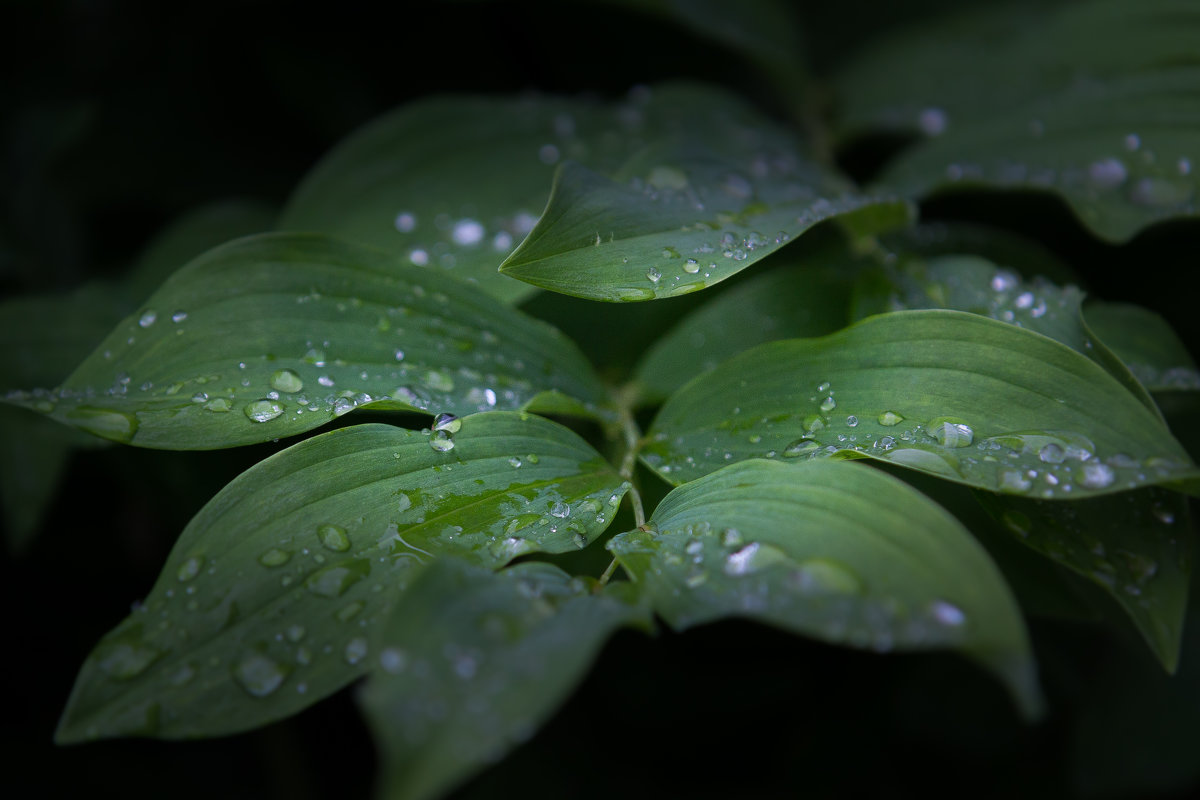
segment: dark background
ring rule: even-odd
[[[0,2],[0,296],[67,290],[97,277],[119,278],[153,235],[180,214],[208,201],[244,197],[279,205],[316,159],[357,126],[410,99],[440,92],[584,91],[617,97],[634,84],[683,77],[719,82],[766,101],[762,82],[735,56],[655,18],[598,3],[397,3],[385,14],[354,4],[299,5],[221,0],[189,5],[106,2]],[[1032,620],[1032,630],[1052,713],[1037,727],[1020,724],[998,684],[960,658],[943,655],[876,656],[812,643],[748,624],[727,623],[654,640],[630,632],[616,636],[577,695],[531,742],[464,788],[461,797],[925,797],[931,795],[1185,797],[1195,788],[1200,737],[1200,653],[1184,654],[1184,673],[1169,682],[1139,649],[1092,626]],[[0,584],[7,613],[1,790],[9,797],[367,797],[375,768],[373,746],[347,691],[268,729],[226,739],[188,743],[119,741],[56,749],[50,738],[78,668],[92,646],[152,584],[175,537],[195,511],[231,478],[275,448],[265,446],[228,452],[175,454],[112,448],[75,454],[58,497],[28,552],[3,556]],[[1058,201],[1040,196],[979,194],[934,200],[923,209],[925,219],[986,219],[1039,239],[1074,267],[1097,297],[1143,303],[1165,314],[1189,344],[1200,340],[1194,279],[1171,274],[1195,265],[1195,225],[1159,226],[1120,248],[1093,241]],[[799,7],[812,63],[825,70],[878,29],[946,3],[856,2]],[[841,153],[846,169],[865,179],[897,143],[878,141]],[[1096,712],[1096,698],[1121,694],[1116,712]]]

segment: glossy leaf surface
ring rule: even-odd
[[[1058,192],[1092,231],[1110,241],[1125,241],[1152,222],[1195,215],[1196,173],[1200,100],[1194,90],[1200,71],[1200,10],[1185,0],[1149,0],[1131,5],[1120,0],[1054,5],[1015,4],[977,8],[931,26],[927,23],[865,45],[837,83],[843,100],[842,129],[847,133],[875,129],[897,129],[923,133],[928,139],[900,154],[879,178],[882,185],[920,196],[952,188],[982,185]]]
[[[1125,610],[1163,666],[1172,673],[1177,666],[1187,601],[1194,543],[1186,498],[1173,492],[1153,487],[1137,491],[1066,504],[981,493],[977,497],[1010,534],[1027,546],[1100,586]]]
[[[653,513],[646,530],[620,534],[608,546],[653,602],[655,611],[674,627],[685,628],[729,616],[749,617],[827,641],[878,650],[952,648],[967,654],[1002,678],[1026,713],[1035,713],[1040,701],[1029,644],[1016,602],[986,552],[952,516],[901,481],[861,464],[820,461],[791,464],[754,460],[726,467],[671,492]]]
[[[1200,374],[1190,353],[1166,320],[1151,310],[1130,303],[1091,302],[1086,306],[1085,315],[1091,329],[1128,365],[1130,370],[1147,389],[1154,392],[1200,390]]]
[[[635,377],[646,400],[661,400],[698,375],[708,371],[727,358],[755,345],[778,339],[825,335],[847,324],[852,276],[860,267],[847,253],[834,251],[812,254],[789,263],[787,253],[783,254],[784,263],[718,295],[680,321],[669,333],[657,340],[643,356],[635,369]]]
[[[181,534],[155,587],[129,618],[102,639],[83,667],[57,735],[60,741],[127,735],[173,738],[217,735],[251,728],[293,714],[362,674],[375,633],[415,571],[431,559],[445,555],[495,568],[524,553],[575,551],[605,530],[627,486],[585,441],[556,423],[519,412],[465,416],[446,449],[425,432],[374,424],[349,427],[308,439],[252,467],[213,498]]]
[[[597,412],[604,392],[575,346],[551,328],[505,307],[490,297],[457,282],[436,279],[436,273],[397,264],[397,258],[320,236],[274,234],[240,240],[205,254],[176,275],[107,338],[52,396],[15,396],[8,399],[48,411],[56,419],[104,437],[141,446],[172,449],[209,449],[265,441],[308,431],[360,406],[465,414],[478,410],[523,408],[538,401],[561,411]]]
[[[564,294],[616,302],[668,297],[703,289],[749,266],[823,220],[841,216],[860,235],[906,223],[910,212],[906,203],[887,196],[864,194],[839,175],[819,165],[798,140],[734,97],[714,90],[680,86],[657,91],[646,104],[647,126],[657,133],[637,155],[609,176],[569,161],[558,170],[548,205],[533,230],[501,267],[502,273]]]
[[[590,580],[574,579],[556,567],[531,561],[494,574],[447,559],[426,571],[406,595],[404,607],[393,614],[380,633],[380,649],[371,655],[372,675],[359,699],[374,732],[384,763],[377,795],[393,800],[437,797],[528,739],[585,675],[602,644],[617,628],[632,624],[647,628],[651,625],[648,610],[633,603],[629,584],[616,584],[595,595]]]
[[[752,458],[871,457],[979,488],[1047,498],[1072,499],[1159,483],[1197,480],[1197,468],[1157,416],[1094,362],[1050,338],[984,317],[955,311],[905,311],[871,317],[828,337],[770,342],[735,357],[680,390],[667,402],[652,425],[642,460],[675,485],[692,480],[731,462]]]

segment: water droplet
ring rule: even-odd
[[[356,665],[367,655],[368,649],[368,641],[363,637],[356,637],[346,644],[343,655],[346,662],[351,665]]]
[[[122,442],[130,442],[139,427],[135,415],[106,409],[83,406],[67,410],[65,417],[72,425],[106,439]]]
[[[1140,148],[1141,144],[1140,136],[1132,133],[1125,137],[1124,142],[1125,148],[1131,152],[1136,151]]]
[[[157,318],[157,313],[153,310],[145,310],[140,316],[138,322],[139,326],[143,328],[148,328],[154,324]]]
[[[661,278],[661,272],[657,269],[651,266],[646,273],[646,276],[649,281],[653,283],[658,283]]]
[[[394,223],[396,230],[402,233],[407,233],[411,232],[415,229],[417,220],[414,214],[407,212],[400,212],[395,218]]]
[[[1110,189],[1118,187],[1127,179],[1128,173],[1124,164],[1119,160],[1112,158],[1107,158],[1091,163],[1088,168],[1088,177],[1093,186],[1099,189]]]
[[[520,468],[522,465],[522,460],[518,457],[515,456],[508,459],[508,463],[514,468]]]
[[[244,408],[245,415],[252,421],[258,423],[266,422],[275,419],[284,413],[284,406],[280,403],[276,401],[265,399],[260,399],[247,404]]]
[[[272,548],[262,554],[258,560],[261,565],[268,567],[275,567],[280,566],[286,563],[290,560],[292,554],[288,551],[277,548]]]
[[[1135,204],[1156,208],[1172,207],[1186,203],[1191,198],[1193,191],[1191,186],[1185,183],[1162,178],[1142,178],[1133,185],[1130,191],[1130,198]]]
[[[172,322],[176,323],[180,323],[184,321],[188,318],[188,313],[182,310],[178,310],[173,312],[171,316]]]
[[[433,432],[429,440],[429,444],[432,449],[438,452],[448,452],[454,448],[455,444],[449,433],[445,431],[439,430]]]
[[[700,266],[698,262],[694,259],[687,259],[683,266],[683,272],[690,274],[695,274],[699,272]]]
[[[1032,486],[1032,482],[1025,477],[1019,469],[1005,469],[1000,471],[999,476],[999,490],[1014,493],[1023,493],[1028,491]]]
[[[288,676],[291,668],[280,664],[262,653],[256,652],[244,656],[234,668],[233,677],[242,688],[254,697],[265,697],[275,692]]]
[[[428,253],[423,249],[417,248],[410,251],[408,255],[409,261],[416,266],[424,266],[428,264],[429,257]]]
[[[442,392],[449,392],[454,389],[455,383],[453,379],[449,374],[435,370],[426,371],[422,381],[431,389]]]
[[[435,431],[443,431],[449,434],[455,434],[461,429],[461,421],[457,416],[447,413],[440,413],[436,415],[432,428]]]
[[[832,560],[821,558],[813,558],[801,561],[790,579],[795,588],[805,594],[857,594],[862,592],[862,583],[858,576],[844,566]]]
[[[570,514],[570,507],[568,504],[561,501],[555,501],[550,510],[551,515],[557,518],[567,518]]]
[[[920,111],[917,121],[918,128],[925,134],[929,136],[937,136],[943,133],[947,127],[948,119],[946,112],[938,108],[927,108]]]
[[[407,657],[403,650],[395,647],[387,647],[380,654],[380,665],[383,670],[391,674],[397,674],[403,671],[407,663]]]
[[[303,390],[303,381],[297,373],[290,369],[282,369],[274,372],[272,376],[270,384],[272,388],[278,391],[288,393],[295,393]]]
[[[1115,474],[1112,468],[1106,464],[1097,462],[1083,464],[1082,471],[1082,476],[1079,482],[1082,486],[1093,489],[1102,489],[1112,484],[1115,478]]]
[[[303,639],[307,632],[304,626],[299,624],[291,624],[288,628],[285,633],[287,640],[293,643],[297,643]]]
[[[203,556],[194,555],[186,559],[180,566],[177,571],[177,577],[180,582],[186,582],[192,580],[198,575],[205,561]]]
[[[856,427],[859,423],[857,416],[851,415],[846,418],[846,422],[847,426],[852,427]]]
[[[98,668],[113,680],[128,680],[142,673],[153,663],[163,656],[163,652],[152,646],[135,638],[103,642],[97,649],[95,657]]]
[[[830,412],[836,408],[836,402],[832,396],[828,396],[820,403],[819,408],[821,411],[826,413]]]
[[[572,541],[575,546],[580,549],[584,549],[588,543],[588,539],[583,533],[577,532],[572,537]]]
[[[1152,512],[1157,520],[1163,524],[1169,525],[1174,524],[1176,518],[1174,512],[1162,503],[1155,503],[1152,508]]]
[[[793,458],[812,453],[820,447],[819,443],[812,439],[806,438],[801,438],[789,444],[782,452],[782,456],[786,458]]]
[[[339,526],[332,524],[323,524],[317,527],[317,534],[318,538],[324,547],[332,551],[339,552],[344,552],[350,549],[351,542],[346,530]]]
[[[782,564],[791,563],[789,557],[781,550],[771,545],[757,542],[753,542],[726,556],[723,571],[729,576],[741,576],[755,573],[775,564]]]
[[[357,559],[352,561],[327,567],[307,577],[304,583],[306,589],[314,594],[324,597],[334,598],[342,595],[352,586],[369,574],[370,564],[366,559]]]
[[[362,611],[365,604],[359,601],[355,601],[340,609],[335,615],[336,619],[341,622],[348,622]]]
[[[944,600],[935,600],[930,605],[929,610],[932,616],[941,624],[952,627],[961,627],[966,621],[966,615],[960,608]]]
[[[484,226],[476,220],[465,218],[455,224],[451,234],[453,241],[457,244],[464,246],[472,246],[478,244],[484,237],[486,232]]]
[[[224,398],[215,398],[205,403],[203,407],[207,410],[216,413],[224,413],[231,410],[232,405],[228,399]]]
[[[969,446],[973,441],[974,433],[968,424],[956,419],[940,417],[930,421],[926,426],[926,430],[942,447],[949,447],[960,448]]]

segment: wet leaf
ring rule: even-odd
[[[106,438],[152,448],[207,449],[267,441],[308,431],[358,407],[426,410],[459,414],[480,410],[543,407],[564,413],[599,413],[604,391],[575,346],[550,327],[511,310],[476,290],[428,271],[397,264],[397,258],[316,235],[271,234],[239,240],[205,254],[185,267],[109,335],[89,358],[54,393],[10,394],[6,400],[47,411],[53,418]]]
[[[727,361],[671,396],[653,423],[642,459],[672,484],[685,483],[731,462],[752,458],[870,457],[975,487],[1049,499],[1072,499],[1162,483],[1186,482],[1194,492],[1199,471],[1156,414],[1094,362],[1052,339],[1005,323],[958,311],[900,311],[869,318],[825,338],[780,341],[761,345]]]
[[[884,40],[866,44],[836,80],[843,101],[840,125],[844,136],[874,129],[910,130],[929,137],[896,157],[880,176],[880,184],[914,197],[974,186],[1052,191],[1062,196],[1089,229],[1109,241],[1125,241],[1149,225],[1162,220],[1195,216],[1197,128],[1200,123],[1200,100],[1194,90],[1200,71],[1194,55],[1200,47],[1200,10],[1185,1],[1151,0],[1131,5],[1120,0],[1054,5],[1006,5],[975,9],[943,21],[889,34]]]
[[[529,283],[569,295],[616,302],[653,299],[688,293],[710,286],[756,262],[825,219],[840,218],[860,235],[908,223],[910,211],[906,203],[887,196],[862,193],[844,178],[818,164],[799,141],[737,99],[716,90],[677,86],[658,91],[646,107],[647,127],[656,133],[639,153],[610,176],[568,161],[558,171],[547,207],[531,233],[501,266],[501,272]]]
[[[1131,304],[1094,301],[1087,304],[1085,314],[1088,324],[1098,337],[1114,351],[1148,390],[1155,392],[1190,391],[1200,390],[1200,375],[1190,354],[1166,320],[1151,310]]]
[[[1025,713],[1035,716],[1041,703],[1032,656],[1018,606],[993,561],[954,517],[902,482],[864,465],[823,461],[791,464],[754,460],[726,467],[672,491],[655,510],[646,529],[618,535],[608,545],[666,622],[680,629],[731,616],[751,618],[820,639],[878,651],[950,648],[965,653],[1001,678]]]
[[[429,431],[411,431],[378,424],[352,426],[308,439],[263,461],[230,483],[188,524],[146,600],[99,643],[83,667],[57,733],[59,742],[128,735],[176,738],[219,735],[251,728],[290,715],[345,685],[366,670],[377,632],[392,607],[404,602],[402,590],[425,562],[444,555],[493,569],[524,553],[574,551],[600,535],[610,520],[627,486],[585,441],[558,424],[530,415],[503,412],[462,417],[449,449],[434,449]]]
[[[1124,609],[1166,670],[1173,673],[1178,663],[1187,600],[1193,547],[1191,526],[1186,497],[1158,488],[1151,488],[1071,503],[1058,503],[979,492],[978,496],[986,509],[1020,542],[1103,588]]]
[[[384,759],[378,794],[393,800],[439,797],[477,771],[497,761],[535,732],[584,676],[606,639],[618,628],[629,625],[650,628],[649,611],[634,604],[629,584],[612,585],[600,594],[591,592],[591,580],[573,578],[552,565],[530,562],[493,574],[448,559],[427,570],[406,594],[403,611],[393,614],[380,633],[380,650],[371,657],[372,675],[359,697]]]
[[[635,369],[635,379],[639,382],[644,401],[660,401],[696,376],[710,370],[727,358],[755,345],[774,340],[827,334],[844,326],[847,322],[852,275],[862,267],[843,249],[830,249],[793,258],[787,250],[779,256],[786,262],[718,295],[688,315],[646,351]]]

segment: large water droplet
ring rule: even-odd
[[[791,563],[791,559],[781,550],[771,545],[758,542],[752,542],[730,554],[726,557],[723,569],[726,575],[739,576],[755,573],[775,564]]]
[[[346,530],[339,526],[331,524],[323,524],[317,527],[317,535],[323,546],[331,551],[340,552],[344,552],[350,549],[351,542]]]
[[[278,391],[288,393],[295,393],[303,390],[303,381],[297,373],[290,369],[282,369],[274,372],[272,376],[270,384],[272,388]]]
[[[290,666],[280,664],[263,653],[255,652],[244,656],[233,669],[233,678],[247,692],[255,697],[266,697],[276,691],[284,681],[290,672]]]
[[[438,452],[447,452],[451,450],[455,447],[455,443],[448,432],[441,430],[434,430],[429,440],[429,444],[432,449]]]
[[[148,328],[154,324],[157,318],[157,313],[153,310],[145,310],[140,316],[138,322],[139,326],[143,328]]]
[[[83,406],[67,410],[65,418],[74,426],[100,437],[124,443],[131,441],[139,426],[134,415],[107,409]]]
[[[862,592],[862,583],[859,577],[847,567],[829,559],[819,558],[811,558],[800,562],[792,576],[792,584],[801,592],[807,594],[857,594]]]
[[[114,641],[103,642],[97,649],[95,657],[97,665],[101,671],[114,680],[126,680],[135,677],[143,672],[153,663],[163,656],[164,652],[136,638],[131,638]]]
[[[258,560],[261,565],[268,567],[275,567],[280,566],[286,563],[290,560],[292,554],[288,551],[277,548],[272,548],[261,554]]]
[[[567,518],[570,514],[570,506],[562,501],[555,501],[550,510],[551,515],[558,518]]]
[[[830,412],[836,408],[836,401],[832,396],[828,396],[820,403],[819,407],[821,411],[826,413]]]
[[[457,433],[461,427],[461,421],[457,416],[447,413],[440,413],[436,415],[432,428],[435,431],[444,431],[449,434]]]
[[[818,449],[820,445],[817,441],[807,438],[801,438],[791,443],[785,447],[782,453],[783,457],[788,458],[793,458],[812,453]]]
[[[203,556],[193,555],[185,560],[180,566],[177,571],[177,577],[180,582],[186,582],[192,580],[197,576],[205,561]]]
[[[887,427],[891,427],[896,425],[903,421],[904,418],[900,415],[892,411],[886,411],[879,415],[878,420],[879,424]]]
[[[961,448],[969,446],[973,441],[974,433],[971,427],[960,420],[942,417],[930,421],[925,430],[941,445],[945,447]]]
[[[279,402],[267,399],[260,399],[247,404],[244,408],[245,415],[252,421],[258,423],[266,422],[275,419],[284,413],[284,406]]]
[[[333,598],[341,596],[352,586],[367,576],[370,570],[370,564],[365,558],[333,565],[310,575],[305,581],[305,588],[312,593],[320,596]]]

